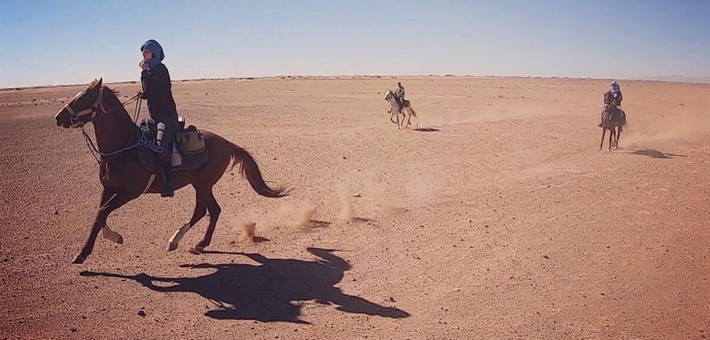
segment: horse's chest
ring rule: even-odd
[[[124,180],[126,177],[125,171],[125,167],[120,164],[111,162],[105,162],[101,164],[99,176],[101,182],[104,187],[113,188],[118,188],[124,185]]]

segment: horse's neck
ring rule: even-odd
[[[400,110],[399,105],[398,105],[396,100],[394,96],[390,96],[389,103],[390,101],[391,106],[391,110],[397,112],[401,111]]]
[[[133,136],[136,128],[129,115],[113,92],[107,89],[103,94],[103,106],[105,110],[110,112],[99,112],[93,122],[97,146],[100,151],[106,153],[125,147]]]

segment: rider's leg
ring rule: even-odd
[[[165,132],[162,139],[161,145],[163,146],[163,150],[160,156],[161,164],[161,172],[163,179],[163,183],[161,195],[163,197],[172,197],[174,194],[172,179],[172,163],[173,143],[175,138],[175,134],[177,126],[177,121],[166,122]]]

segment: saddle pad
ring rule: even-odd
[[[176,141],[181,153],[186,154],[191,154],[203,152],[206,148],[203,135],[193,126],[191,126],[186,129],[182,131],[179,131],[176,135]]]

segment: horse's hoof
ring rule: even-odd
[[[177,249],[178,247],[178,245],[177,244],[169,243],[168,248],[167,246],[167,251],[173,251]]]
[[[72,261],[71,263],[74,264],[82,264],[86,259],[85,257],[81,255],[77,255]]]
[[[196,246],[192,248],[191,247],[190,251],[192,254],[196,254],[198,255],[203,253],[204,251],[204,247],[200,246]]]
[[[104,238],[109,240],[112,242],[119,244],[123,244],[123,240],[122,236],[118,233],[111,230],[107,228],[106,228],[104,229],[103,230],[103,236]]]

